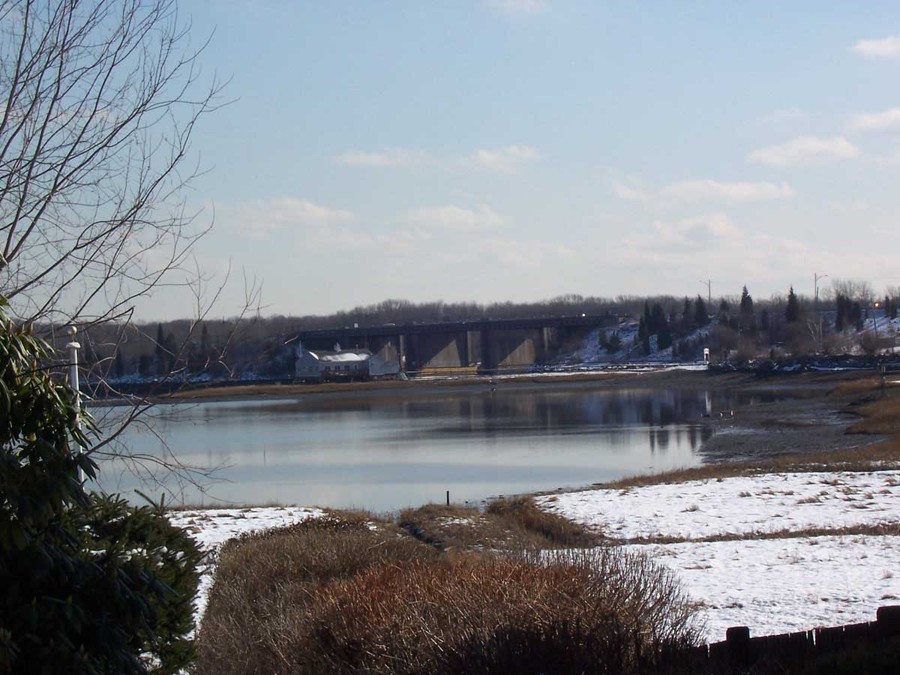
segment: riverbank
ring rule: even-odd
[[[883,393],[873,378],[830,376],[794,381],[799,406],[755,404],[711,418],[723,425],[722,437],[743,436],[742,452],[766,458],[757,462],[719,463],[693,470],[632,479],[590,489],[535,497],[535,502],[544,509],[589,528],[610,545],[646,555],[673,571],[689,595],[700,604],[707,640],[720,640],[727,626],[749,625],[754,636],[871,620],[878,606],[900,600],[900,587],[893,571],[900,565],[900,464],[896,407],[900,399],[900,389],[892,385]],[[323,515],[319,510],[274,508],[221,511],[185,511],[172,513],[175,521],[188,526],[211,552],[228,536]],[[775,438],[786,427],[808,432],[822,421],[822,415],[837,415],[840,421],[816,442],[829,446],[825,436],[851,438],[856,447],[806,452],[806,443],[788,447],[778,463],[765,449],[765,437]],[[436,512],[434,521],[446,531],[446,545],[460,551],[459,532],[474,541],[482,521],[479,510],[450,507],[445,517]],[[730,378],[729,386],[759,386],[739,378]],[[207,576],[202,590],[208,590],[211,577]]]

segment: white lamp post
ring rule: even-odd
[[[69,386],[73,391],[75,396],[76,416],[76,426],[80,431],[81,425],[80,421],[81,405],[80,388],[78,368],[78,352],[80,345],[75,338],[77,331],[76,326],[71,326],[67,329],[70,339],[66,346],[69,356]],[[80,483],[84,483],[85,478],[82,470],[79,466],[78,471],[78,479]],[[80,445],[78,451],[81,452]]]

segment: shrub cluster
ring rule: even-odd
[[[644,558],[611,548],[538,554],[440,553],[386,522],[343,521],[335,517],[238,539],[223,548],[199,639],[195,673],[365,673],[648,672],[666,651],[693,644],[700,638],[694,606],[685,599],[670,575]]]

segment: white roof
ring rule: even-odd
[[[315,354],[320,361],[333,362],[365,362],[370,358],[371,354],[365,353],[360,353],[349,351],[341,351],[343,352],[329,353],[325,353]]]

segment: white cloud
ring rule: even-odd
[[[327,230],[319,230],[311,234],[311,239],[318,250],[354,251],[363,252],[376,250],[382,254],[404,255],[417,250],[431,239],[431,234],[422,230],[401,228],[385,233],[374,233],[360,231],[356,229],[341,226]]]
[[[775,110],[763,116],[759,121],[765,124],[776,124],[786,122],[796,121],[805,118],[806,114],[800,108],[794,107]]]
[[[478,149],[470,156],[469,161],[477,167],[484,169],[501,172],[510,172],[525,164],[539,159],[540,155],[536,149],[530,146],[520,145],[510,145],[501,148],[493,149]]]
[[[457,230],[480,230],[497,228],[505,224],[502,216],[489,206],[481,204],[474,209],[468,209],[452,205],[424,208],[411,210],[408,215],[409,222],[417,225]]]
[[[488,149],[480,148],[468,155],[446,158],[434,157],[422,149],[394,148],[377,151],[349,150],[332,157],[334,163],[346,166],[366,168],[404,168],[426,166],[449,169],[460,166],[500,172],[511,172],[528,163],[535,161],[540,158],[540,153],[533,147],[526,145],[509,145],[504,147]]]
[[[854,130],[861,131],[887,131],[900,129],[900,108],[893,108],[888,110],[876,113],[859,114],[854,116],[851,120],[851,126]]]
[[[496,238],[486,239],[478,243],[478,250],[503,266],[521,268],[538,268],[550,258],[573,258],[576,254],[572,249],[564,245],[557,243],[526,241],[516,239]]]
[[[662,244],[673,245],[677,244],[692,245],[700,245],[711,239],[718,239],[727,238],[736,239],[742,236],[741,230],[726,215],[719,213],[714,213],[698,217],[682,219],[673,223],[662,221],[657,221],[653,223],[655,235],[650,238],[657,245]]]
[[[612,181],[610,188],[615,195],[620,198],[629,201],[635,201],[640,202],[647,201],[648,197],[647,193],[643,189],[632,187],[618,181]]]
[[[545,10],[547,6],[546,0],[488,0],[488,5],[493,8],[508,15],[537,14]]]
[[[855,157],[859,155],[859,149],[842,136],[828,138],[812,137],[807,136],[794,139],[784,144],[759,149],[747,154],[747,161],[779,167],[803,164],[808,164],[837,159],[846,159]]]
[[[879,39],[860,40],[852,47],[853,51],[868,58],[896,58],[900,57],[900,34]]]
[[[789,184],[785,182],[778,183],[766,182],[722,181],[711,179],[698,179],[675,182],[667,185],[656,191],[650,191],[615,180],[610,181],[610,189],[615,195],[624,200],[639,202],[647,202],[651,200],[694,203],[711,202],[727,202],[732,203],[792,198],[795,193]]]
[[[691,202],[701,202],[713,200],[736,202],[781,199],[789,198],[794,196],[794,191],[787,183],[783,182],[779,184],[767,182],[726,182],[708,179],[676,182],[664,187],[659,191],[662,197]]]
[[[353,219],[353,214],[349,211],[322,206],[306,200],[292,197],[279,197],[240,204],[230,210],[229,216],[234,220],[244,235],[253,238],[267,238],[273,231],[286,228],[331,225],[347,222]]]
[[[371,168],[404,168],[419,165],[427,161],[428,156],[424,151],[416,149],[392,148],[377,152],[369,152],[358,150],[350,150],[337,155],[333,158],[336,163],[348,166]]]

